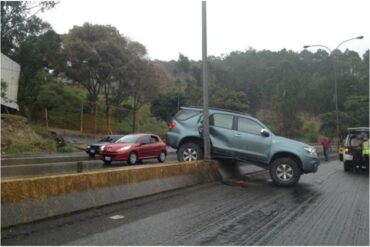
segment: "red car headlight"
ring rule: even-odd
[[[131,146],[125,146],[123,147],[117,150],[120,151],[125,151],[131,148]]]

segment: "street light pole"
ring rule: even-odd
[[[334,88],[335,94],[334,98],[335,102],[336,122],[336,134],[338,143],[337,144],[339,149],[339,142],[340,138],[339,133],[339,120],[338,101],[337,83],[336,66],[336,60],[334,57],[333,61],[334,73]],[[363,36],[359,36],[357,37],[348,39],[343,41],[339,43],[333,51],[325,45],[306,45],[302,48],[319,47],[320,47],[324,48],[329,51],[329,55],[332,55],[332,53],[335,49],[336,50],[343,44],[349,41],[357,39],[362,39],[365,37]]]

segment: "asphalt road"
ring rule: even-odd
[[[317,173],[304,175],[297,186],[290,188],[282,188],[274,186],[269,179],[267,172],[258,172],[246,176],[246,187],[231,186],[216,182],[175,191],[78,213],[45,221],[2,230],[1,244],[6,245],[369,245],[369,176],[366,172],[348,173],[343,171],[342,163],[338,161],[323,162]]]

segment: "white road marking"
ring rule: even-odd
[[[108,218],[115,220],[126,218],[124,217],[126,216],[121,215],[115,215]]]

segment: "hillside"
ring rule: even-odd
[[[46,138],[36,133],[26,118],[21,116],[15,115],[5,114],[1,114],[1,149],[2,154],[9,154],[23,152],[43,152],[41,151],[51,152],[56,151],[55,141],[51,138],[52,136]]]

